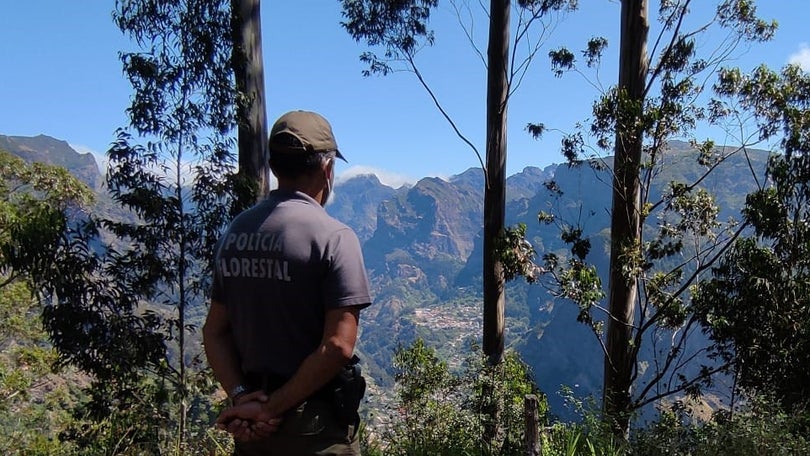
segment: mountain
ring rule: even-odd
[[[403,281],[421,288],[426,288],[440,296],[452,283],[453,277],[463,265],[472,250],[474,238],[481,228],[482,210],[482,189],[473,186],[463,179],[455,183],[432,177],[420,180],[411,188],[403,189],[388,199],[380,203],[377,209],[377,224],[373,234],[364,244],[364,252],[369,275],[382,286]]]
[[[392,188],[381,183],[375,175],[362,175],[337,183],[327,211],[354,229],[361,241],[375,303],[363,312],[359,348],[369,379],[369,395],[372,401],[387,401],[393,381],[391,360],[396,349],[421,337],[444,356],[457,360],[469,351],[469,343],[480,342],[482,303],[481,279],[483,258],[482,246],[484,174],[476,167],[446,179],[426,177],[409,187]],[[557,392],[566,384],[577,396],[598,395],[601,386],[603,353],[590,329],[577,321],[578,308],[574,304],[553,298],[544,287],[517,280],[506,284],[507,346],[516,349],[533,370],[538,385],[547,394],[554,413],[566,414],[564,401]],[[554,165],[545,168],[529,167],[507,179],[506,225],[523,223],[539,258],[550,252],[565,256],[569,249],[560,238],[560,225],[579,226],[592,245],[589,261],[601,271],[607,271],[609,256],[609,211],[611,203],[611,174],[606,168],[587,162],[578,166]],[[761,181],[768,152],[751,151],[736,155],[719,166],[700,186],[715,193],[722,219],[738,216],[746,194],[755,187],[752,173]],[[43,136],[28,138],[0,136],[0,146],[29,159],[36,156],[51,163],[63,164],[92,183],[101,181],[91,156],[80,156],[64,142]],[[663,158],[666,165],[650,187],[651,200],[662,198],[670,181],[691,181],[702,171],[696,160],[698,154],[685,143],[673,142]],[[556,224],[549,225],[537,223],[540,210],[556,214]]]
[[[457,357],[470,341],[480,341],[483,196],[484,179],[480,169],[471,169],[448,179],[424,178],[411,188],[398,190],[390,199],[380,202],[376,229],[363,246],[376,303],[365,313],[360,348],[375,364],[376,381],[383,387],[390,387],[390,357],[397,346],[409,344],[415,337],[423,337],[443,354]],[[506,285],[507,345],[517,350],[533,370],[537,383],[548,396],[553,412],[563,415],[569,413],[559,392],[563,385],[570,387],[578,397],[599,396],[602,380],[603,352],[591,330],[576,320],[579,310],[574,304],[553,298],[543,286],[526,284],[518,280]],[[578,166],[560,165],[542,169],[529,167],[507,180],[506,225],[524,223],[538,258],[549,252],[567,257],[568,247],[560,238],[560,225],[579,226],[592,245],[589,261],[603,274],[607,271],[609,260],[609,212],[611,205],[611,175],[608,169],[595,163],[584,163]],[[747,193],[755,188],[754,174],[762,182],[768,152],[750,150],[747,155],[737,154],[720,165],[699,186],[715,194],[720,211],[720,220],[736,217]],[[663,158],[667,166],[654,179],[649,189],[652,201],[663,198],[671,181],[691,182],[704,170],[697,163],[698,154],[685,143],[674,142]],[[540,210],[556,214],[557,222],[551,225],[539,224],[537,215]],[[328,206],[329,212],[338,215],[340,207]],[[649,230],[659,221],[651,216]],[[607,286],[607,277],[602,275],[602,283]],[[693,341],[698,345],[706,339]]]
[[[64,167],[92,189],[99,189],[102,182],[102,178],[97,164],[93,155],[89,153],[81,154],[77,152],[65,141],[42,135],[33,137],[11,136],[0,135],[0,148],[20,157],[28,163],[41,162]]]
[[[336,185],[334,195],[329,204],[331,214],[351,227],[358,236],[361,242],[368,240],[373,235],[377,221],[377,209],[380,203],[390,198],[396,193],[395,189],[382,184],[374,174],[366,174],[353,177]]]

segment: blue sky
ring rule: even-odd
[[[426,176],[449,176],[480,165],[477,157],[455,134],[411,73],[397,73],[384,77],[363,78],[359,54],[365,50],[340,27],[340,3],[336,0],[263,1],[263,41],[269,122],[291,109],[319,110],[332,122],[339,144],[349,161],[337,170],[344,175],[373,170],[392,186]],[[114,137],[115,129],[126,124],[125,114],[131,90],[122,74],[117,52],[134,48],[111,22],[112,0],[34,0],[22,1],[0,0],[0,134],[19,136],[44,134],[68,141],[77,151],[103,154]],[[549,49],[565,44],[576,50],[591,36],[606,36],[610,44],[598,79],[605,88],[615,81],[620,5],[619,0],[582,0],[581,10],[560,23],[535,61],[509,106],[508,175],[514,174],[527,166],[542,166],[563,161],[558,151],[560,135],[552,131],[536,142],[524,131],[528,122],[543,122],[550,128],[567,131],[589,116],[591,103],[599,92],[583,78],[572,74],[559,79],[552,76],[546,55]],[[420,53],[416,63],[462,132],[484,153],[485,102],[485,68],[462,32],[450,1],[443,0],[431,23],[438,43]],[[778,69],[790,61],[801,62],[810,70],[810,33],[805,22],[810,15],[808,0],[759,0],[759,14],[777,20],[781,26],[774,41],[738,51],[730,64],[747,71],[762,63]],[[486,48],[486,24],[477,13],[473,37],[482,53]],[[714,137],[719,142],[734,143],[733,138]],[[716,1],[695,0],[702,8]],[[476,11],[480,2],[472,0],[469,6]],[[650,0],[651,11],[656,11],[658,1]]]

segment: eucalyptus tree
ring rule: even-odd
[[[231,0],[233,41],[232,50],[232,67],[237,88],[240,95],[237,99],[238,144],[239,152],[239,178],[236,182],[238,196],[235,211],[251,205],[257,200],[263,198],[269,191],[269,168],[267,144],[267,127],[261,27],[260,0]]]
[[[128,247],[118,259],[118,266],[141,284],[139,297],[164,324],[164,338],[173,344],[165,349],[163,380],[168,381],[178,406],[178,445],[185,444],[190,383],[188,367],[202,352],[189,346],[188,335],[195,330],[195,322],[188,319],[189,310],[203,306],[207,300],[214,243],[230,215],[235,176],[232,131],[235,126],[235,89],[233,81],[233,60],[231,3],[225,0],[194,0],[178,2],[157,2],[146,0],[116,1],[113,21],[140,49],[120,54],[125,74],[134,89],[129,109],[129,125],[118,130],[116,139],[108,151],[109,163],[107,184],[114,199],[133,213],[134,221],[107,220],[104,225]]]
[[[435,33],[428,27],[431,11],[438,6],[438,0],[342,0],[345,30],[357,41],[364,41],[369,48],[382,50],[382,55],[377,55],[373,50],[362,53],[361,60],[369,65],[364,75],[385,75],[397,71],[406,71],[413,74],[455,133],[478,157],[485,175],[483,284],[484,288],[483,335],[483,350],[493,364],[500,363],[504,349],[505,270],[502,258],[497,253],[507,232],[504,225],[507,146],[506,126],[509,99],[516,92],[532,61],[548,38],[560,14],[575,9],[577,2],[573,0],[519,0],[516,7],[508,0],[491,0],[488,8],[482,3],[478,3],[488,18],[488,42],[486,56],[479,49],[471,32],[472,23],[465,21],[463,11],[472,12],[469,2],[456,0],[450,2],[455,9],[464,32],[487,71],[486,104],[486,164],[482,159],[478,147],[461,131],[428,82],[429,77],[420,70],[417,57],[421,48],[435,44]],[[512,12],[516,12],[516,30],[514,40],[511,34]],[[473,14],[467,16],[472,20]]]
[[[720,73],[718,90],[736,100],[739,108],[755,112],[760,138],[777,141],[780,150],[771,156],[768,166],[768,184],[747,196],[742,218],[753,230],[737,241],[713,270],[713,278],[701,284],[695,299],[707,329],[723,357],[732,362],[740,385],[746,390],[775,397],[786,411],[808,410],[810,403],[810,298],[810,75],[797,66],[787,66],[779,73],[762,66],[748,75],[736,69]]]
[[[710,18],[696,18],[693,12],[699,5],[690,0],[664,1],[658,3],[658,32],[653,35],[651,52],[647,48],[650,26],[647,0],[622,0],[621,5],[621,36],[618,84],[603,93],[594,106],[589,133],[577,132],[563,139],[563,153],[572,165],[586,163],[609,171],[612,191],[609,282],[606,301],[596,269],[585,261],[591,246],[578,227],[567,225],[562,237],[572,245],[572,257],[564,264],[554,255],[546,255],[546,268],[558,283],[555,293],[575,301],[581,307],[580,320],[591,325],[605,351],[603,401],[604,412],[617,434],[626,436],[633,411],[677,392],[697,394],[725,365],[707,363],[689,376],[682,369],[708,355],[708,346],[689,351],[690,336],[699,330],[698,318],[691,305],[690,292],[705,272],[743,227],[718,222],[718,206],[701,184],[709,174],[732,156],[745,154],[750,144],[747,137],[739,137],[739,147],[717,148],[711,140],[699,143],[694,137],[694,128],[701,123],[722,125],[730,119],[712,108],[723,104],[719,99],[708,100],[708,82],[745,40],[762,41],[771,38],[776,26],[758,18],[752,1],[722,0]],[[689,138],[698,153],[692,154],[703,171],[689,181],[671,181],[660,196],[654,192],[654,181],[675,157],[668,145],[673,138]],[[563,47],[549,54],[558,76],[567,71],[582,72],[573,53]],[[587,66],[599,65],[607,40],[594,37],[583,52]],[[719,29],[725,32],[720,40],[709,41],[709,32]],[[530,127],[535,134],[542,133],[542,124]],[[586,142],[587,134],[596,141],[593,146]],[[548,222],[553,218],[543,213],[540,218]],[[647,349],[652,359],[645,359]]]

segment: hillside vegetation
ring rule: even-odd
[[[803,417],[787,414],[770,400],[753,395],[755,402],[741,401],[733,409],[720,389],[703,396],[703,403],[682,397],[659,403],[660,413],[646,413],[629,443],[616,442],[599,424],[597,407],[601,354],[586,326],[577,322],[577,306],[549,296],[542,286],[511,282],[507,318],[510,361],[494,370],[475,356],[481,333],[480,282],[475,271],[480,263],[480,242],[475,229],[482,202],[475,169],[447,180],[426,179],[411,187],[390,190],[372,176],[361,176],[338,186],[331,210],[353,226],[375,226],[363,242],[376,302],[364,313],[359,350],[371,385],[362,410],[367,419],[366,442],[368,454],[520,454],[524,435],[522,409],[526,394],[538,396],[544,454],[620,454],[669,454],[667,448],[680,448],[676,454],[713,454],[726,438],[734,442],[735,454],[759,454],[766,449],[791,455],[805,447]],[[92,376],[60,365],[38,318],[43,307],[20,278],[3,289],[3,408],[8,410],[3,448],[28,454],[85,454],[94,444],[99,452],[122,432],[134,439],[123,441],[138,449],[136,436],[155,439],[158,446],[169,445],[168,434],[126,424],[144,410],[112,415],[98,423],[87,412]],[[527,234],[539,252],[564,252],[567,246],[548,226],[533,221],[533,208],[552,203],[587,215],[587,225],[596,252],[605,252],[600,235],[606,228],[604,201],[587,196],[601,194],[604,181],[596,168],[557,166],[546,170],[528,169],[508,181],[520,183],[509,194],[509,223],[527,223]],[[733,160],[703,184],[718,191],[720,206],[727,217],[740,212],[741,195],[754,189],[738,176],[753,167],[764,171],[767,153],[755,151],[744,164]],[[200,443],[186,452],[212,451],[227,455],[228,439],[208,427],[223,399],[202,376],[193,416]],[[487,400],[505,401],[515,409],[496,426],[496,434],[481,440],[487,425],[482,381],[494,382]],[[663,183],[687,175],[694,151],[674,143],[671,172],[658,178]],[[168,405],[174,400],[156,378],[141,386]],[[366,189],[363,204],[339,197],[342,191],[360,185]],[[199,322],[204,314],[205,302],[189,308],[189,322]],[[561,192],[552,194],[544,183],[553,178]],[[174,418],[154,410],[159,419],[169,424]],[[192,348],[199,335],[192,330]],[[155,303],[150,311],[164,313]],[[204,363],[193,368],[204,374]]]

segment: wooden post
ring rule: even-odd
[[[524,399],[525,443],[526,441],[525,452],[525,456],[539,456],[540,454],[538,415],[538,400],[536,395],[526,395]]]

